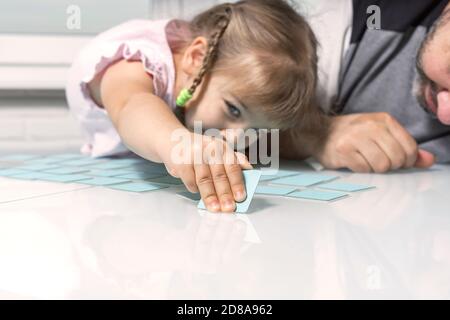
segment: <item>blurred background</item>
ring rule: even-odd
[[[119,0],[15,0],[0,2],[0,154],[19,152],[77,151],[82,141],[77,124],[68,112],[64,96],[64,89],[67,71],[74,57],[82,46],[98,33],[127,20],[136,18],[159,19],[170,17],[179,17],[188,18],[200,10],[220,2],[213,0],[190,1],[176,0],[135,0],[131,1]]]
[[[45,153],[51,151],[78,151],[82,141],[77,124],[68,111],[64,95],[64,90],[67,72],[72,60],[80,49],[93,37],[100,32],[130,19],[140,18],[147,19],[160,19],[174,17],[188,19],[200,11],[225,1],[217,0],[135,0],[131,1],[121,0],[2,0],[0,4],[0,154],[27,151]],[[315,2],[311,0],[296,0],[297,3]]]

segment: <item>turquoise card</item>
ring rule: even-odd
[[[255,192],[256,194],[275,195],[283,196],[288,194],[297,190],[296,188],[282,188],[270,186],[258,186]]]
[[[49,175],[48,173],[37,172],[33,171],[28,171],[28,172],[11,176],[10,177],[10,178],[26,180],[41,180]]]
[[[157,183],[172,185],[182,185],[183,183],[181,179],[170,176],[161,176],[163,177],[149,179],[150,182]]]
[[[118,163],[123,164],[128,166],[131,165],[144,163],[148,162],[147,160],[140,158],[120,158],[118,159],[112,159],[111,161],[115,162],[113,163]]]
[[[95,165],[106,161],[104,159],[100,159],[87,157],[88,158],[84,158],[66,161],[62,162],[63,165],[74,166],[80,166]]]
[[[61,167],[59,168],[47,170],[44,170],[43,173],[58,174],[75,174],[85,172],[89,170],[87,169],[71,167]]]
[[[129,182],[129,179],[124,179],[112,177],[89,177],[89,179],[81,181],[80,182],[80,183],[85,184],[99,186],[105,186],[122,183]]]
[[[274,180],[273,179],[270,183],[276,184],[289,185],[301,187],[306,187],[314,185],[319,183],[326,182],[327,182],[335,179],[339,177],[319,174],[298,174],[300,175],[291,176]]]
[[[129,167],[135,171],[140,171],[156,173],[168,174],[168,173],[164,165],[151,162],[145,162],[147,163],[143,163],[132,165],[133,166]]]
[[[29,164],[23,165],[16,168],[18,168],[23,170],[36,171],[42,171],[46,170],[55,169],[59,167],[58,165],[52,164],[35,164],[31,163]]]
[[[61,175],[47,174],[44,176],[35,179],[41,180],[55,182],[65,182],[63,183],[72,182],[76,182],[84,180],[90,179],[91,177],[83,175],[73,174],[75,175]]]
[[[101,177],[113,177],[121,175],[125,175],[127,174],[134,173],[130,170],[122,169],[117,169],[115,170],[93,170],[89,171],[89,175],[91,175]]]
[[[6,177],[20,174],[27,173],[30,171],[14,168],[10,168],[8,169],[1,169],[0,172],[0,176],[6,176]]]
[[[27,161],[27,164],[34,164],[32,165],[41,164],[53,164],[58,163],[64,161],[63,159],[60,159],[49,156],[49,157],[42,158],[30,160],[31,161]]]
[[[132,172],[134,173],[129,173],[116,176],[119,178],[123,178],[133,180],[143,180],[161,177],[162,175],[161,173],[149,172]]]
[[[285,170],[280,170],[276,171],[272,170],[262,170],[262,173],[260,181],[267,181],[279,178],[281,178],[298,174],[298,172]],[[264,174],[264,171],[271,172],[273,172],[273,174]]]
[[[244,213],[248,211],[250,205],[257,187],[259,181],[261,176],[261,170],[243,170],[243,174],[247,196],[247,198],[242,202],[236,204],[236,208],[235,212],[240,213]],[[200,200],[198,207],[200,209],[206,209],[203,200]]]
[[[87,158],[88,156],[80,154],[81,153],[68,153],[64,154],[57,154],[50,156],[53,158],[55,158],[63,160],[73,160],[78,159]]]
[[[329,183],[323,184],[319,186],[321,189],[327,189],[346,192],[355,192],[374,188],[374,186],[370,186],[364,185],[354,184],[339,182],[333,182]]]
[[[183,197],[193,201],[197,201],[201,200],[201,197],[199,193],[192,193],[188,191],[184,191],[186,192],[177,192],[177,194]]]
[[[307,190],[300,191],[298,192],[294,192],[287,195],[289,197],[308,199],[310,200],[329,201],[339,199],[347,196],[347,194],[342,192],[322,191],[321,191],[309,189]]]
[[[115,169],[119,169],[127,167],[129,167],[129,165],[128,164],[114,161],[109,161],[105,162],[92,165],[93,166],[89,166],[90,169],[107,170]]]
[[[136,192],[144,192],[162,189],[167,188],[167,186],[163,186],[150,183],[146,182],[134,182],[132,183],[120,184],[116,185],[112,185],[108,187],[114,189],[123,191]]]

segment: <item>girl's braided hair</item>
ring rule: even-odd
[[[189,93],[193,94],[202,80],[205,74],[214,62],[214,60],[217,56],[217,52],[220,39],[223,35],[230,21],[232,9],[231,8],[232,4],[227,4],[224,8],[223,13],[219,11],[216,13],[217,15],[215,24],[217,25],[217,29],[210,37],[208,44],[208,50],[206,54],[201,67],[198,73],[189,89]]]
[[[220,39],[223,35],[229,23],[231,18],[232,8],[232,4],[226,4],[222,5],[222,10],[214,10],[213,12],[209,12],[210,16],[214,14],[213,21],[216,26],[216,30],[209,36],[208,45],[208,50],[203,60],[202,65],[199,71],[188,90],[189,95],[193,96],[197,88],[201,83],[205,75],[214,62],[217,56],[217,52]],[[186,122],[185,121],[185,108],[181,106],[177,106],[176,114],[182,123]],[[191,24],[192,27],[199,23],[198,20],[202,20],[200,15]]]
[[[190,94],[194,93],[207,73],[222,75],[228,78],[227,89],[250,109],[264,116],[274,128],[285,129],[296,127],[302,127],[307,131],[320,133],[322,129],[326,129],[326,118],[316,103],[315,95],[317,82],[317,41],[313,32],[304,18],[285,0],[242,0],[235,3],[226,3],[218,5],[198,15],[188,24],[191,41],[200,35],[208,39],[208,49],[200,69],[188,90]]]

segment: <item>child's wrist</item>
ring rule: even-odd
[[[158,154],[161,160],[166,164],[173,164],[178,162],[179,151],[184,150],[186,146],[190,146],[193,139],[192,133],[184,127],[179,127],[172,131],[165,137],[161,138],[160,146],[158,149]]]

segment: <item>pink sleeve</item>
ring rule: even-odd
[[[128,149],[124,146],[105,109],[97,105],[91,97],[87,85],[95,76],[103,71],[116,61],[123,59],[142,62],[143,67],[153,78],[154,93],[173,106],[170,87],[173,81],[171,75],[173,66],[169,62],[168,57],[172,62],[172,56],[167,57],[167,53],[158,41],[152,43],[149,38],[140,36],[136,23],[144,23],[140,21],[132,21],[108,31],[95,38],[82,50],[70,69],[66,90],[67,99],[70,109],[80,123],[82,130],[86,137],[86,143],[82,148],[83,153],[96,157],[112,155],[128,152]],[[136,34],[130,34],[130,30],[134,30]]]

